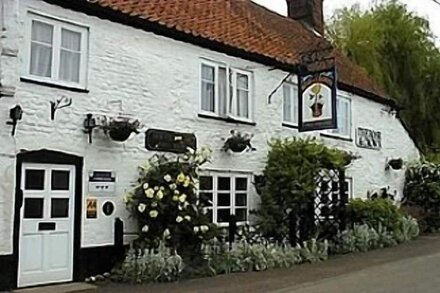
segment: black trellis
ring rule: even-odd
[[[342,170],[322,170],[317,178],[317,188],[314,193],[309,202],[298,204],[295,210],[291,211],[289,220],[290,230],[290,239],[293,244],[300,243],[311,238],[316,237],[326,239],[330,239],[337,235],[337,233],[345,229],[347,225],[347,214],[348,192],[345,177],[345,172]]]

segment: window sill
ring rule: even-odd
[[[87,93],[90,91],[84,88],[71,86],[49,81],[45,81],[37,79],[30,77],[21,77],[19,81],[31,83],[43,86],[47,86],[49,87],[67,90],[75,92]]]
[[[203,118],[217,120],[227,122],[229,123],[242,124],[254,126],[256,126],[256,123],[254,122],[247,121],[234,119],[232,118],[225,118],[217,116],[201,113],[200,114],[199,112],[198,117]]]
[[[298,126],[293,124],[283,122],[282,125],[282,126],[287,128],[298,129]]]
[[[345,141],[348,142],[353,142],[353,139],[349,137],[340,136],[335,134],[320,133],[320,136],[323,137],[339,140]]]

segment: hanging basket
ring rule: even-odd
[[[248,146],[248,144],[237,142],[233,142],[229,144],[229,148],[232,152],[239,153],[240,153],[246,150]]]
[[[255,151],[255,147],[252,147],[251,142],[250,142],[253,136],[254,135],[249,135],[247,134],[243,135],[239,132],[233,130],[229,133],[231,133],[231,137],[228,138],[225,142],[223,146],[223,150],[226,151],[230,150],[231,151],[235,153],[241,153],[245,151],[246,150],[251,151]]]
[[[128,140],[132,133],[134,133],[138,134],[139,132],[138,133],[139,122],[137,121],[133,122],[125,121],[119,121],[113,120],[103,127],[104,132],[113,140],[119,142],[123,142],[127,140]]]

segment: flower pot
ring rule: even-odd
[[[243,143],[231,143],[229,147],[231,151],[239,153],[243,152],[245,149],[246,151],[247,145]]]
[[[317,103],[315,102],[311,107],[312,111],[312,115],[314,118],[318,118],[318,117],[322,116],[323,104],[321,103]]]

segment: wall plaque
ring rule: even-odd
[[[170,131],[154,129],[149,129],[146,133],[145,141],[146,149],[154,151],[160,151],[178,153],[183,153],[187,152],[187,148],[189,147],[195,150],[197,147],[197,141],[195,135],[190,133],[181,133]]]
[[[382,148],[381,139],[381,132],[363,128],[357,128],[356,135],[356,145],[359,147],[364,148],[373,149],[377,150]]]

